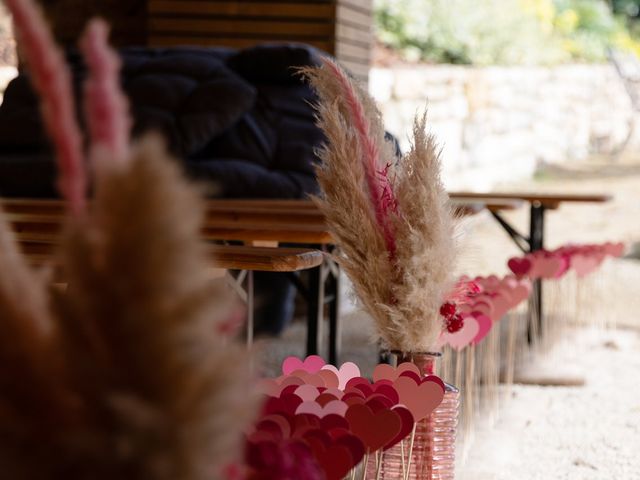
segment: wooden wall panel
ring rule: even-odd
[[[310,44],[333,55],[357,76],[366,80],[370,61],[372,42],[372,0],[246,0],[242,1],[212,0],[41,0],[46,12],[53,24],[57,39],[68,45],[75,44],[88,18],[98,15],[107,19],[112,25],[112,40],[117,46],[130,45],[167,46],[184,45],[247,47],[266,42],[298,42]]]

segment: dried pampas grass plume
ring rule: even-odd
[[[94,198],[90,209],[86,208],[84,163],[73,109],[69,74],[40,14],[30,0],[6,0],[12,13],[38,90],[43,99],[45,120],[55,145],[60,168],[61,188],[70,208],[56,263],[61,263],[68,282],[67,291],[48,294],[45,284],[29,267],[18,250],[6,221],[0,216],[0,373],[0,469],[3,478],[15,480],[65,479],[90,480],[117,479],[199,480],[223,478],[222,470],[241,453],[242,430],[255,412],[246,352],[233,345],[219,333],[226,322],[226,297],[209,277],[210,259],[199,235],[204,211],[199,192],[187,183],[159,140],[148,138],[130,148],[128,137],[129,117],[118,84],[118,65],[106,42],[106,26],[93,22],[83,43],[91,81],[86,91],[91,160],[95,167]],[[119,168],[100,168],[116,163]]]
[[[393,146],[385,140],[381,116],[370,96],[333,62],[325,59],[322,66],[303,71],[319,95],[317,108],[319,125],[325,133],[327,142],[319,152],[321,162],[316,172],[323,194],[315,200],[325,215],[340,249],[337,259],[353,282],[356,293],[366,309],[374,319],[380,339],[388,348],[406,351],[434,350],[443,327],[439,309],[451,284],[451,273],[455,259],[454,224],[446,193],[440,179],[440,164],[435,140],[425,133],[426,117],[416,120],[414,131],[414,144],[411,152],[401,159],[396,158]]]
[[[132,157],[125,167],[109,173],[98,184],[89,227],[70,228],[66,234],[63,253],[69,278],[68,292],[61,300],[66,317],[65,338],[73,340],[65,347],[83,361],[73,367],[73,379],[97,410],[97,431],[112,432],[111,442],[128,446],[124,452],[113,451],[106,463],[139,470],[145,479],[207,479],[240,452],[240,432],[253,413],[253,402],[248,392],[250,381],[245,352],[229,344],[218,332],[224,313],[224,300],[209,277],[206,247],[198,238],[204,211],[198,193],[181,178],[177,164],[168,158],[159,139],[147,138],[133,148]]]

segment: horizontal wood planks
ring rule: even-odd
[[[337,0],[335,16],[335,49],[333,53],[342,65],[349,70],[357,77],[366,82],[368,78],[373,42],[373,9],[372,0]]]
[[[88,19],[100,15],[112,24],[111,40],[116,46],[143,45],[163,47],[185,45],[210,46],[225,46],[233,48],[244,48],[263,43],[306,43],[335,56],[344,67],[363,80],[367,80],[371,56],[373,13],[372,0],[241,0],[237,1],[219,0],[103,0],[99,3],[82,0],[41,0],[44,8],[54,27],[56,37],[66,45],[75,45]]]
[[[148,0],[148,16],[149,44],[153,46],[163,46],[181,44],[218,45],[233,47],[245,47],[266,42],[295,42],[308,43],[331,53],[334,51],[334,31],[335,6],[333,0],[299,1],[272,1],[176,0]]]

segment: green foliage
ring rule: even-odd
[[[407,59],[436,62],[484,65],[497,64],[550,64],[574,60],[596,62],[605,60],[608,47],[624,48],[640,54],[640,44],[627,26],[623,16],[616,17],[605,0],[376,0],[376,22],[380,41],[397,50]]]

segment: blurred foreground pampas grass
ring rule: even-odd
[[[86,92],[86,113],[91,136],[89,162],[93,172],[93,200],[85,202],[85,162],[75,118],[67,68],[54,45],[38,11],[28,0],[8,0],[36,88],[42,99],[46,125],[52,137],[61,171],[60,188],[70,208],[57,257],[69,286],[64,290],[49,288],[46,276],[32,270],[20,253],[6,220],[0,218],[0,397],[0,470],[4,479],[216,479],[241,453],[242,428],[253,418],[254,406],[247,354],[220,333],[229,313],[225,295],[209,278],[210,259],[199,235],[204,209],[198,191],[185,180],[159,140],[151,137],[129,146],[127,107],[120,92],[116,57],[106,45],[107,27],[99,21],[89,25],[82,48],[90,71]]]

